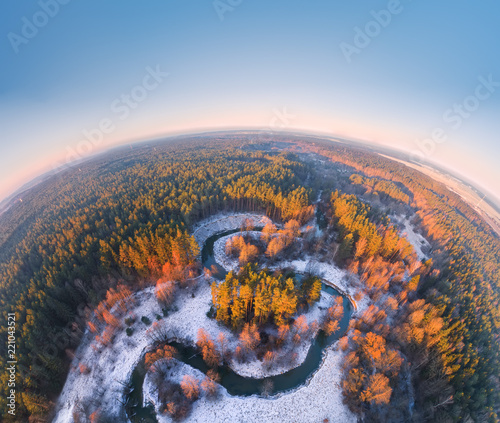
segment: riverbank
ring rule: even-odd
[[[200,222],[193,227],[193,234],[201,249],[207,239],[215,234],[226,231],[240,228],[247,219],[251,222],[254,227],[262,227],[269,223],[273,222],[266,216],[262,214],[246,213],[219,213]]]
[[[224,422],[231,423],[235,422],[256,423],[316,423],[328,419],[329,423],[354,423],[358,420],[343,403],[340,382],[344,354],[333,345],[326,350],[324,359],[322,364],[312,378],[307,383],[296,390],[269,399],[255,396],[247,397],[238,397],[230,396],[224,388],[220,388],[219,395],[215,401],[203,396],[193,404],[192,412],[185,421],[191,423],[215,423]],[[156,393],[150,385],[150,381],[146,380],[144,392],[149,394],[148,399],[154,401],[158,399]],[[171,423],[172,419],[165,415],[158,415],[158,423]],[[193,368],[185,370],[199,379],[204,375],[200,372]]]

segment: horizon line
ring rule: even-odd
[[[460,174],[455,170],[441,163],[437,163],[431,160],[416,161],[411,159],[408,151],[388,146],[372,140],[349,137],[326,132],[312,130],[308,128],[267,128],[259,126],[245,127],[195,128],[188,130],[184,130],[169,132],[144,139],[137,138],[118,142],[105,148],[95,151],[85,156],[71,160],[51,169],[43,170],[29,180],[23,183],[0,199],[0,213],[16,197],[34,188],[44,181],[69,168],[96,158],[129,145],[163,141],[183,137],[236,132],[257,132],[275,134],[306,135],[316,137],[323,137],[332,142],[345,142],[371,148],[391,151],[394,154],[402,154],[408,156],[406,160],[396,157],[387,157],[392,160],[399,160],[422,166],[429,166],[440,173],[444,172],[456,179],[463,184],[471,186],[486,198],[493,202],[496,207],[500,210],[500,198],[474,179]]]

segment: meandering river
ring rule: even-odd
[[[225,366],[218,369],[221,376],[220,384],[225,388],[230,395],[241,396],[261,395],[265,382],[268,388],[267,395],[271,397],[278,394],[296,389],[305,384],[322,364],[324,350],[342,336],[346,332],[352,312],[352,306],[349,300],[329,285],[322,283],[322,290],[332,295],[343,297],[344,315],[339,323],[340,329],[329,337],[321,330],[312,342],[311,346],[305,359],[300,365],[282,374],[268,377],[263,379],[257,378],[244,377],[234,372],[230,367]],[[132,392],[127,396],[126,411],[131,421],[135,423],[144,422],[157,422],[153,406],[149,405],[143,408],[143,399],[142,388],[146,372],[143,357],[134,370],[131,381]],[[240,231],[237,229],[218,233],[208,238],[203,247],[201,256],[204,267],[210,268],[214,264],[218,271],[216,277],[223,278],[227,272],[214,260],[214,244],[219,238]],[[196,349],[192,346],[173,341],[168,343],[179,351],[178,359],[191,366],[205,373],[209,370]]]

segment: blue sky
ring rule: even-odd
[[[497,1],[429,0],[374,1],[236,0],[102,1],[92,0],[4,0],[0,15],[0,125],[2,129],[0,164],[0,199],[33,177],[60,164],[123,143],[179,132],[242,127],[300,129],[365,140],[389,146],[453,169],[499,199],[500,195],[500,144],[500,56],[497,49],[500,38],[500,5]]]

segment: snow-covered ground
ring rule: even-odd
[[[220,265],[227,271],[233,271],[237,272],[239,268],[239,262],[238,258],[233,258],[227,255],[225,250],[226,242],[233,237],[239,235],[239,233],[235,233],[219,238],[214,244],[214,258],[216,262]],[[257,231],[248,231],[244,233],[255,239],[259,238],[261,236],[261,232]]]
[[[125,386],[130,380],[133,370],[152,343],[151,328],[140,320],[142,316],[148,317],[152,322],[156,322],[156,315],[162,315],[161,307],[156,300],[153,288],[147,288],[135,294],[136,304],[129,314],[133,314],[138,318],[132,326],[134,332],[131,337],[127,336],[124,323],[117,333],[113,345],[98,352],[93,347],[97,341],[87,332],[77,351],[64,387],[57,404],[55,423],[71,423],[73,411],[78,404],[91,402],[117,421],[122,421],[124,412],[122,404]],[[232,397],[221,387],[222,394],[216,402],[202,398],[195,403],[193,412],[187,421],[200,422],[317,422],[327,418],[332,422],[347,422],[356,420],[343,404],[340,385],[341,373],[340,367],[344,353],[335,350],[335,344],[327,349],[323,363],[307,384],[292,392],[268,399],[257,397]],[[211,303],[210,278],[198,277],[196,288],[180,290],[174,305],[177,310],[156,323],[158,327],[167,332],[169,337],[180,339],[192,344],[196,341],[198,329],[203,327],[214,341],[221,331],[229,342],[228,348],[234,349],[238,340],[230,331],[206,315]],[[262,226],[271,220],[260,215],[241,214],[223,217],[219,215],[197,226],[194,234],[200,246],[214,233],[237,228],[249,217],[255,225]],[[316,262],[315,265],[325,280],[330,282],[335,288],[352,296],[356,293],[356,287],[350,283],[346,273],[333,265]],[[236,372],[248,376],[261,377],[288,371],[290,367],[275,368],[266,373],[259,360],[242,365],[236,364],[232,366]],[[308,323],[320,318],[321,308],[331,305],[332,297],[322,292],[321,300],[307,313]],[[280,267],[289,265],[302,273],[310,261],[304,260],[281,263]],[[309,346],[305,345],[298,350],[299,356],[295,366],[304,361]],[[144,386],[145,399],[154,399],[155,394],[150,386]],[[78,367],[81,362],[91,370],[89,374],[81,374]],[[196,370],[184,365],[179,370],[194,375]],[[366,306],[364,299],[357,303],[358,311]],[[171,421],[166,417],[160,417],[160,421]]]
[[[343,270],[332,264],[319,261],[305,257],[301,260],[287,261],[280,262],[280,267],[291,267],[297,272],[305,272],[308,267],[313,268],[318,275],[322,278],[324,283],[331,286],[341,293],[345,295],[349,298],[355,309],[355,313],[359,313],[365,310],[370,301],[368,296],[363,296],[360,300],[355,301],[354,297],[360,291],[360,287],[358,278],[344,270]]]
[[[336,350],[334,345],[326,349],[323,363],[307,384],[292,392],[268,398],[254,396],[248,397],[239,397],[231,396],[221,386],[219,396],[216,401],[209,399],[204,396],[194,403],[192,412],[185,422],[208,423],[227,423],[242,422],[249,423],[253,422],[266,423],[321,423],[326,417],[330,423],[348,423],[357,421],[356,416],[352,414],[342,402],[340,379],[344,354]],[[147,399],[157,404],[157,397],[154,387],[145,386],[144,393],[148,395]],[[204,374],[194,369],[185,369],[186,373],[201,379]],[[158,414],[159,423],[170,423],[173,421],[168,416]],[[149,378],[144,383],[149,385]]]
[[[146,333],[148,327],[139,320],[144,315],[154,319],[156,314],[161,314],[161,309],[154,297],[153,288],[148,288],[135,294],[136,304],[134,311],[139,321],[134,324],[136,331],[132,337],[128,337],[123,329],[118,333],[112,346],[104,349],[101,353],[94,351],[91,345],[96,345],[96,341],[89,335],[88,330],[85,337],[77,351],[64,387],[58,401],[56,418],[52,421],[56,423],[66,423],[73,422],[72,414],[75,406],[96,400],[96,392],[102,392],[98,399],[101,409],[106,411],[109,415],[118,418],[123,412],[123,405],[118,401],[123,399],[124,384],[127,384],[135,367],[143,354],[152,341]],[[86,365],[90,370],[90,374],[81,374],[78,367],[79,363]],[[90,338],[92,343],[84,342]]]
[[[404,226],[404,230],[402,230],[400,235],[405,237],[408,241],[414,248],[416,253],[419,260],[425,260],[429,257],[424,253],[423,254],[422,248],[430,248],[429,242],[421,234],[416,232],[414,226],[410,221],[408,217],[404,215],[390,215],[389,218],[393,221]]]
[[[59,401],[58,413],[54,422],[72,422],[72,410],[80,400],[84,403],[91,400],[117,419],[123,410],[119,400],[123,400],[124,385],[129,381],[133,370],[147,349],[154,342],[147,332],[151,327],[141,322],[139,317],[146,316],[154,322],[156,313],[161,315],[161,309],[154,295],[153,289],[147,288],[136,295],[139,305],[132,311],[139,319],[133,326],[135,330],[132,336],[128,337],[123,329],[117,336],[112,348],[107,348],[101,353],[96,353],[90,345],[83,345],[77,355],[81,359],[74,362]],[[214,341],[220,332],[224,333],[229,342],[228,347],[234,350],[238,339],[226,328],[206,316],[211,302],[211,291],[207,281],[200,280],[193,299],[189,292],[180,294],[175,306],[179,309],[158,322],[161,328],[165,328],[170,337],[174,337],[193,344],[196,340],[198,328],[204,328]],[[324,397],[325,403],[330,404],[335,391],[340,405],[341,393],[337,385],[340,379],[340,373],[322,379],[323,384],[319,386],[315,379],[325,372],[320,369],[308,386],[286,395],[279,399],[268,400],[255,397],[240,399],[233,398],[226,392],[216,404],[202,400],[197,402],[192,418],[187,421],[201,421],[204,411],[196,411],[205,403],[214,411],[219,408],[224,408],[228,421],[258,421],[257,414],[255,420],[249,417],[245,420],[230,420],[232,411],[228,411],[228,407],[240,410],[235,414],[239,416],[244,405],[249,414],[258,404],[270,401],[275,410],[271,415],[282,416],[283,420],[263,420],[267,421],[285,421],[298,410],[293,408],[293,401],[283,399],[289,395],[304,405],[312,397]],[[235,363],[231,366],[236,372],[249,377],[264,377],[284,372],[302,363],[306,356],[310,342],[297,349],[298,357],[294,366],[273,367],[270,371],[266,371],[261,362],[256,360],[243,364]],[[331,295],[323,293],[321,299],[306,315],[309,323],[320,318],[323,309],[333,304]],[[332,373],[330,361],[338,359],[339,352],[330,351],[327,356],[323,365]],[[89,375],[80,374],[77,362],[82,362],[92,369]],[[324,405],[317,410],[315,415],[318,419],[323,418],[323,410],[330,409]],[[311,386],[321,391],[314,395]],[[102,396],[96,397],[95,392],[102,392]],[[145,392],[153,388],[147,387]],[[286,409],[280,410],[283,405]]]
[[[292,362],[277,364],[274,364],[269,370],[262,362],[257,359],[248,362],[242,363],[233,360],[230,366],[234,371],[242,376],[257,378],[263,378],[284,373],[302,364],[306,358],[310,347],[311,347],[311,342],[316,333],[312,333],[309,341],[305,342],[301,342],[299,346],[294,346],[290,345],[278,354],[281,355],[285,354],[289,348],[293,348],[293,352],[297,353],[297,358],[292,365]],[[320,323],[321,319],[325,314],[327,309],[334,304],[334,297],[328,293],[322,292],[320,298],[316,304],[305,314],[309,326],[314,321]],[[234,347],[237,345],[234,342]]]
[[[254,226],[264,226],[272,221],[268,217],[262,214],[243,213],[237,214],[226,214],[220,213],[202,221],[194,227],[193,233],[196,240],[201,248],[207,239],[211,236],[217,233],[240,228],[247,218],[250,220]]]
[[[123,329],[117,334],[112,347],[105,348],[102,353],[95,352],[92,346],[96,344],[95,340],[80,347],[77,353],[63,390],[58,402],[58,412],[54,422],[67,423],[73,421],[72,412],[75,404],[81,400],[85,402],[92,400],[98,403],[101,409],[118,419],[123,408],[119,400],[123,400],[124,387],[129,381],[134,369],[150,345],[154,342],[149,331],[153,325],[145,325],[141,320],[142,315],[148,317],[152,322],[156,322],[156,315],[162,315],[162,310],[154,294],[154,288],[148,288],[135,294],[138,303],[131,312],[137,316],[137,321],[131,326],[135,331],[130,338]],[[192,344],[196,342],[198,328],[204,328],[214,340],[221,331],[225,334],[228,339],[234,338],[229,330],[217,324],[215,320],[209,319],[206,315],[211,303],[211,290],[208,282],[204,277],[199,279],[198,286],[192,297],[190,289],[181,290],[174,305],[179,311],[171,312],[167,317],[158,321],[158,330],[165,330],[169,337],[180,339]],[[81,374],[77,366],[80,362],[92,369],[89,375]],[[95,393],[102,390],[102,396],[96,398]]]

